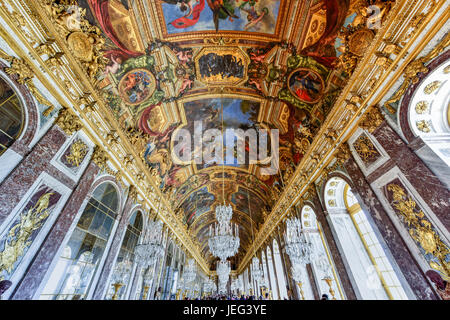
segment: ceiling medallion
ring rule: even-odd
[[[118,87],[120,95],[128,105],[138,105],[143,103],[149,99],[152,95],[156,88],[156,80],[153,74],[148,70],[141,68],[133,69],[127,72],[120,81]]]
[[[375,36],[374,32],[372,30],[365,28],[363,28],[350,35],[348,41],[349,51],[354,54],[358,56],[363,56],[367,48],[369,47]]]
[[[307,68],[299,68],[291,73],[288,78],[288,86],[290,91],[293,96],[301,101],[309,104],[313,104],[319,102],[323,94],[325,87],[324,81],[320,75],[315,71],[311,69]]]

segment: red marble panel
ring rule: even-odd
[[[0,224],[2,223],[30,188],[39,175],[44,171],[48,170],[50,166],[50,161],[54,156],[66,140],[66,136],[57,126],[53,126],[42,138],[35,146],[32,151],[27,156],[3,181],[0,185]],[[60,175],[63,173],[55,173],[53,169],[53,174]]]
[[[441,221],[446,228],[450,230],[450,192],[423,162],[405,143],[392,128],[384,122],[373,134],[377,141],[381,144],[395,164],[401,171],[435,214]]]

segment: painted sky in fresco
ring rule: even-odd
[[[260,0],[256,3],[255,8],[257,13],[260,14],[263,8],[267,8],[269,13],[267,16],[263,17],[262,21],[246,30],[245,27],[248,22],[247,13],[239,9],[238,6],[244,2],[241,0],[229,0],[235,3],[235,7],[234,14],[240,18],[231,20],[227,19],[220,19],[219,30],[226,31],[243,31],[265,33],[270,34],[274,34],[280,6],[280,0]],[[186,28],[180,29],[174,27],[169,23],[181,17],[185,14],[175,5],[163,2],[161,4],[168,33],[173,34],[185,32],[202,31],[215,31],[215,26],[213,20],[213,13],[205,1],[205,7],[201,13],[198,22],[194,25]],[[192,5],[196,4],[195,0],[191,0]]]

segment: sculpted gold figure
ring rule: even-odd
[[[443,278],[450,278],[450,265],[446,260],[447,255],[450,254],[450,250],[446,244],[441,240],[439,235],[434,231],[431,224],[422,210],[418,209],[415,201],[411,197],[407,195],[405,190],[397,184],[388,184],[388,190],[392,192],[393,202],[392,204],[396,211],[403,219],[409,229],[409,234],[420,246],[425,252],[425,254],[430,254],[434,256],[434,259],[427,261],[432,268],[441,272]],[[432,261],[437,259],[438,262]]]
[[[14,270],[14,265],[19,258],[23,255],[25,250],[31,245],[32,241],[29,240],[35,230],[41,228],[44,220],[49,216],[50,212],[48,209],[50,198],[54,193],[48,192],[41,196],[34,206],[27,211],[22,213],[18,222],[9,230],[7,238],[5,242],[4,250],[0,254],[0,271],[6,270],[9,275]]]

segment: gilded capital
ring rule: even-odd
[[[108,158],[107,154],[102,147],[96,146],[94,149],[93,155],[92,156],[92,160],[98,167],[103,168],[105,167],[108,160]]]
[[[343,164],[350,158],[351,154],[349,147],[347,143],[343,143],[337,150],[337,151],[335,155],[338,164],[339,163],[341,165]]]
[[[82,129],[82,124],[78,116],[72,114],[68,109],[63,107],[59,112],[57,117],[55,121],[56,124],[69,136],[78,131]]]
[[[370,132],[371,134],[377,128],[384,122],[384,117],[381,112],[377,106],[373,106],[371,107],[370,107],[362,118],[361,122],[359,124],[360,127]]]

